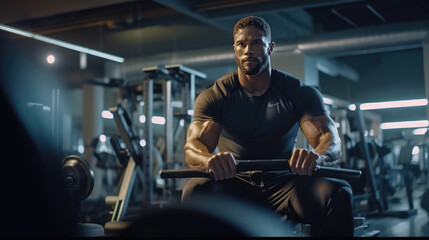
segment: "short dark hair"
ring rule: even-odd
[[[260,17],[254,16],[249,16],[241,19],[235,24],[233,33],[233,37],[235,37],[235,35],[239,29],[242,29],[248,26],[253,26],[257,28],[262,31],[264,35],[268,40],[270,43],[271,41],[271,30],[269,25],[266,21],[266,20]]]

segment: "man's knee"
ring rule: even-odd
[[[333,184],[333,189],[332,187],[333,193],[333,194],[339,198],[346,200],[351,201],[352,197],[353,194],[351,185],[346,181],[345,180],[335,179],[330,179]]]
[[[337,197],[341,199],[346,203],[350,203],[351,206],[352,202],[353,193],[351,185],[348,182],[344,181],[343,181],[339,184],[338,189],[339,189],[337,192]]]

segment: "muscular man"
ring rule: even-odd
[[[311,236],[353,236],[352,190],[347,182],[336,179],[311,176],[316,165],[328,165],[336,162],[341,154],[341,142],[333,120],[327,115],[320,92],[313,87],[306,85],[292,75],[271,67],[270,57],[276,45],[271,40],[271,32],[268,23],[262,18],[251,16],[239,20],[234,27],[233,37],[234,41],[233,47],[236,57],[237,70],[218,79],[213,86],[203,91],[196,99],[193,120],[188,130],[185,148],[186,161],[190,168],[199,169],[208,169],[214,174],[214,180],[195,178],[188,180],[183,189],[182,202],[186,200],[196,193],[203,192],[230,194],[257,201],[268,206],[288,220],[311,224]],[[288,158],[291,171],[260,171],[236,172],[236,159],[279,159]],[[314,150],[294,149],[299,127]]]

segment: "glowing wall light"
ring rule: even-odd
[[[106,142],[107,139],[106,135],[102,134],[99,136],[99,141],[103,143]]]
[[[162,125],[166,124],[165,123],[165,118],[163,117],[157,116],[153,116],[152,119],[152,123]]]
[[[389,122],[383,123],[379,126],[384,130],[389,129],[410,128],[421,128],[428,127],[429,125],[429,121],[427,120],[420,120],[418,121],[407,121],[393,122]]]
[[[363,103],[360,105],[360,109],[362,110],[366,110],[387,109],[396,108],[409,107],[424,106],[428,105],[428,100],[426,99],[415,99],[411,100],[407,100],[389,101],[379,102]],[[357,108],[355,104],[351,104],[350,106],[349,104],[349,109],[353,111]]]
[[[332,105],[333,104],[333,100],[329,98],[323,97],[323,102],[326,104]]]
[[[151,122],[155,124],[164,125],[165,123],[165,118],[161,116],[153,116],[151,120]],[[139,122],[141,123],[145,123],[146,121],[146,117],[144,115],[140,115],[139,118]]]
[[[101,116],[106,119],[113,119],[113,115],[110,111],[106,110],[104,110],[103,112],[102,110]]]
[[[412,99],[414,100],[409,100],[389,101],[381,102],[363,103],[360,105],[360,109],[363,110],[385,109],[394,108],[410,107],[421,106],[425,106],[429,103],[427,99]]]
[[[356,109],[356,105],[355,104],[351,104],[347,107],[352,111],[355,111]]]
[[[422,135],[426,134],[427,130],[427,128],[420,128],[413,130],[413,134],[416,135]]]
[[[146,121],[146,117],[144,115],[140,115],[139,118],[139,122],[141,123],[145,123]]]

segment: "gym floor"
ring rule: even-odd
[[[416,214],[407,218],[380,216],[367,216],[365,219],[368,226],[365,232],[380,231],[378,237],[425,237],[429,236],[429,216],[427,211],[421,208],[421,197],[425,190],[425,186],[419,185],[413,190],[414,208],[418,210]],[[409,206],[405,191],[405,190],[395,193],[389,201],[389,210],[393,211],[398,210],[408,210]]]
[[[388,237],[422,237],[429,236],[429,214],[421,206],[421,196],[427,188],[422,184],[415,184],[413,192],[414,207],[418,212],[414,215],[407,217],[372,215],[365,215],[365,232],[367,236]],[[95,200],[86,199],[82,205],[82,212],[83,222],[90,222],[104,225],[110,218],[103,199]],[[409,210],[409,204],[406,196],[405,187],[397,191],[388,200],[388,211],[405,210]],[[132,217],[138,214],[140,210],[137,203],[130,203],[127,215]],[[168,201],[177,203],[180,198],[180,190]],[[362,216],[366,213],[357,213]]]

